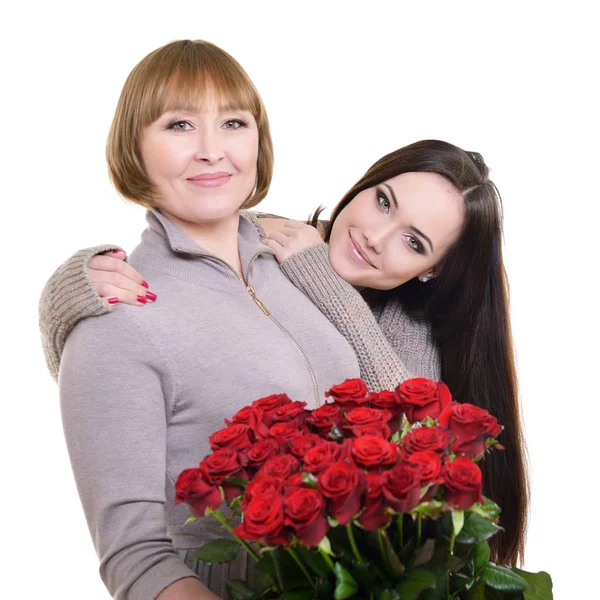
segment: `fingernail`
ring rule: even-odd
[[[112,297],[108,299],[108,303],[112,305],[117,304],[119,301],[120,300],[116,297]]]
[[[147,289],[149,288],[148,282],[144,281],[140,284]]]
[[[147,301],[146,297],[138,295],[137,297],[137,301],[142,304],[145,304]]]
[[[154,293],[150,291],[147,291],[146,294],[146,298],[152,302],[153,302],[157,299],[157,295]]]
[[[121,252],[121,250],[117,249],[118,250],[114,250],[109,253],[115,254]]]

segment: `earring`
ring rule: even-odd
[[[418,279],[423,283],[425,283],[431,279],[431,277],[429,276],[423,276]]]

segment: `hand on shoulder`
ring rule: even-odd
[[[291,256],[306,249],[324,243],[321,234],[312,226],[300,221],[282,219],[267,218],[259,220],[265,232],[267,236],[263,241],[263,243],[273,249],[277,260],[281,263]]]

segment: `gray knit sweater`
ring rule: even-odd
[[[368,304],[357,290],[339,276],[330,265],[328,258],[328,245],[324,243],[292,256],[281,265],[283,272],[306,295],[349,341],[357,356],[362,377],[372,390],[393,389],[407,378],[419,376],[439,380],[441,376],[440,358],[427,324],[410,318],[396,300],[389,300],[383,305]],[[44,350],[49,370],[56,380],[58,374],[62,351],[68,335],[80,319],[109,312],[93,289],[85,267],[92,256],[119,248],[113,244],[80,250],[57,269],[44,288],[40,302],[40,328]],[[262,216],[275,217],[269,214],[244,211],[244,216],[254,225],[263,240],[265,234],[258,220]]]
[[[100,561],[100,574],[112,596],[122,600],[151,600],[169,584],[184,577],[198,576],[216,593],[223,596],[225,579],[246,575],[242,557],[235,568],[184,563],[188,550],[223,534],[215,519],[203,519],[181,528],[190,513],[186,505],[174,505],[176,479],[182,470],[193,467],[210,452],[208,436],[225,426],[224,420],[255,399],[274,393],[286,393],[293,399],[306,401],[310,409],[323,400],[325,391],[346,378],[359,376],[359,367],[352,347],[312,303],[284,276],[270,249],[261,243],[257,230],[245,217],[240,218],[238,241],[243,273],[250,289],[228,265],[194,243],[177,226],[160,214],[148,213],[148,228],[130,258],[133,267],[147,275],[161,300],[141,309],[121,304],[108,314],[79,321],[68,337],[62,357],[59,380],[62,417],[69,454],[82,504]],[[251,291],[263,302],[261,306],[254,300]]]

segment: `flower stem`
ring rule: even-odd
[[[417,516],[417,547],[419,546],[421,541],[422,527],[422,515],[419,513]]]
[[[318,550],[325,561],[332,571],[333,571],[335,567],[334,563],[329,555],[324,550],[320,549]]]
[[[235,539],[246,549],[248,553],[254,560],[256,562],[260,561],[260,556],[256,552],[247,542],[233,533],[233,528],[231,524],[227,522],[227,521],[223,514],[218,509],[209,513],[213,516],[221,523],[224,528],[228,530]]]
[[[352,521],[346,525],[347,535],[354,555],[357,561],[363,562],[362,557],[358,549],[354,536],[352,528]]]
[[[387,550],[384,543],[382,530],[378,529],[376,533],[377,540],[380,552],[381,555],[389,575],[393,577],[393,573],[387,552]]]
[[[287,551],[292,557],[298,565],[307,579],[310,584],[312,588],[316,590],[316,586],[314,581],[310,574],[293,548],[289,547]]]
[[[403,516],[405,516],[401,513],[399,514],[398,514],[396,518],[398,535],[399,541],[399,548],[402,549],[404,545],[403,534]]]

